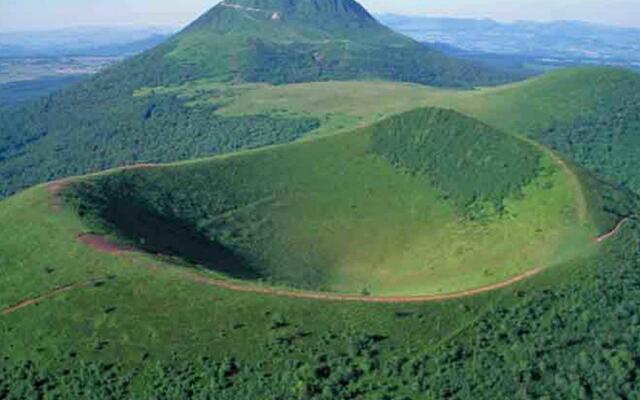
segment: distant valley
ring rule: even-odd
[[[380,21],[395,30],[422,42],[439,44],[442,50],[450,54],[477,60],[483,59],[488,62],[537,70],[574,65],[609,65],[640,69],[640,29],[615,27],[575,21],[562,21],[547,23],[520,21],[512,23],[502,23],[487,19],[473,19],[405,16],[386,14],[377,16]]]
[[[161,43],[174,31],[170,28],[131,28],[103,27],[101,28],[76,28],[38,32],[0,32],[0,106],[14,104],[43,96],[65,87],[120,61],[125,57],[140,53]]]
[[[380,21],[392,29],[415,39],[448,55],[477,62],[507,71],[523,78],[539,74],[550,69],[580,65],[613,65],[640,70],[640,29],[614,27],[571,21],[540,23],[525,21],[508,24],[486,19],[442,18],[383,14],[377,16]],[[63,88],[126,58],[159,45],[180,29],[175,27],[81,27],[43,32],[0,32],[0,106],[14,104],[42,96]]]

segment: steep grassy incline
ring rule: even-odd
[[[578,193],[564,170],[537,148],[452,111],[423,109],[393,117],[369,128],[297,144],[194,163],[108,174],[92,178],[73,186],[68,195],[80,214],[94,223],[94,228],[152,252],[169,255],[231,278],[267,281],[272,284],[308,289],[381,295],[419,295],[453,292],[502,281],[525,271],[557,263],[590,250],[590,239],[598,230],[578,211]],[[462,153],[451,150],[452,140],[467,145]]]

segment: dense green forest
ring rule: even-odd
[[[0,196],[4,197],[40,182],[136,163],[173,161],[292,141],[319,127],[319,121],[312,119],[275,118],[263,115],[240,117],[222,117],[216,114],[216,106],[187,107],[177,96],[154,96],[146,98],[133,98],[130,87],[113,85],[107,77],[100,75],[65,91],[43,99],[24,107],[0,110]]]
[[[426,110],[419,109],[386,120],[372,127],[372,136],[371,151],[384,157],[394,165],[413,174],[425,174],[446,198],[450,198],[456,203],[464,208],[479,202],[489,202],[500,210],[506,197],[518,192],[526,184],[535,178],[540,171],[540,153],[533,145],[514,138],[507,139],[503,133],[472,118],[464,117],[454,111],[434,109]]]
[[[461,109],[500,129],[529,136],[537,141],[548,145],[586,168],[639,191],[640,187],[640,98],[640,74],[629,70],[598,67],[557,71],[520,83],[487,90],[479,96],[461,105]]]
[[[82,75],[70,75],[72,76],[50,77],[45,77],[33,80],[12,82],[0,84],[0,107],[12,105],[45,96],[62,89],[79,81],[86,77]]]
[[[614,96],[609,96],[598,101],[597,106],[588,113],[568,122],[559,122],[547,129],[539,131],[536,135],[536,139],[551,146],[564,154],[570,155],[575,161],[591,170],[611,178],[636,190],[640,190],[640,159],[638,151],[640,144],[640,79],[637,75],[629,84],[623,84],[619,86],[620,91]]]

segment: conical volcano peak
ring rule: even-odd
[[[287,23],[297,25],[302,25],[308,28],[326,30],[345,29],[355,29],[373,27],[380,28],[379,24],[366,9],[354,0],[224,0],[217,5],[191,25],[187,30],[208,29],[215,29],[219,31],[237,31],[240,27],[249,25],[254,26],[260,23]]]
[[[221,8],[230,8],[251,13],[258,13],[265,14],[276,20],[283,17],[296,18],[322,18],[331,17],[341,19],[346,19],[365,21],[373,21],[374,19],[367,11],[367,10],[354,0],[224,0],[217,6]]]
[[[503,74],[469,62],[452,59],[414,40],[393,31],[379,22],[355,0],[223,0],[177,35],[163,47],[154,51],[154,68],[160,72],[154,75],[154,83],[171,84],[182,83],[187,80],[205,78],[226,81],[251,82],[266,82],[277,84],[334,80],[380,79],[412,82],[440,86],[469,86],[469,81],[484,85],[504,81]]]

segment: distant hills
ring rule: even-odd
[[[387,14],[378,16],[381,22],[398,31],[422,42],[446,44],[463,50],[470,54],[482,56],[487,54],[516,56],[525,62],[535,62],[550,66],[585,64],[616,65],[640,69],[640,28],[624,28],[574,21],[561,21],[546,23],[523,21],[512,23],[502,23],[487,19],[473,19],[406,16]],[[460,55],[460,51],[452,53]]]
[[[174,30],[167,28],[134,28],[112,27],[95,27],[91,28],[72,28],[50,31],[14,32],[0,32],[0,106],[16,104],[50,94],[99,71],[116,62],[154,47],[166,40]]]
[[[0,32],[0,58],[48,57],[89,56],[101,57],[108,56],[122,56],[138,53],[158,45],[174,32],[174,29],[165,27],[132,28],[122,27],[79,27],[55,30],[43,31]]]

